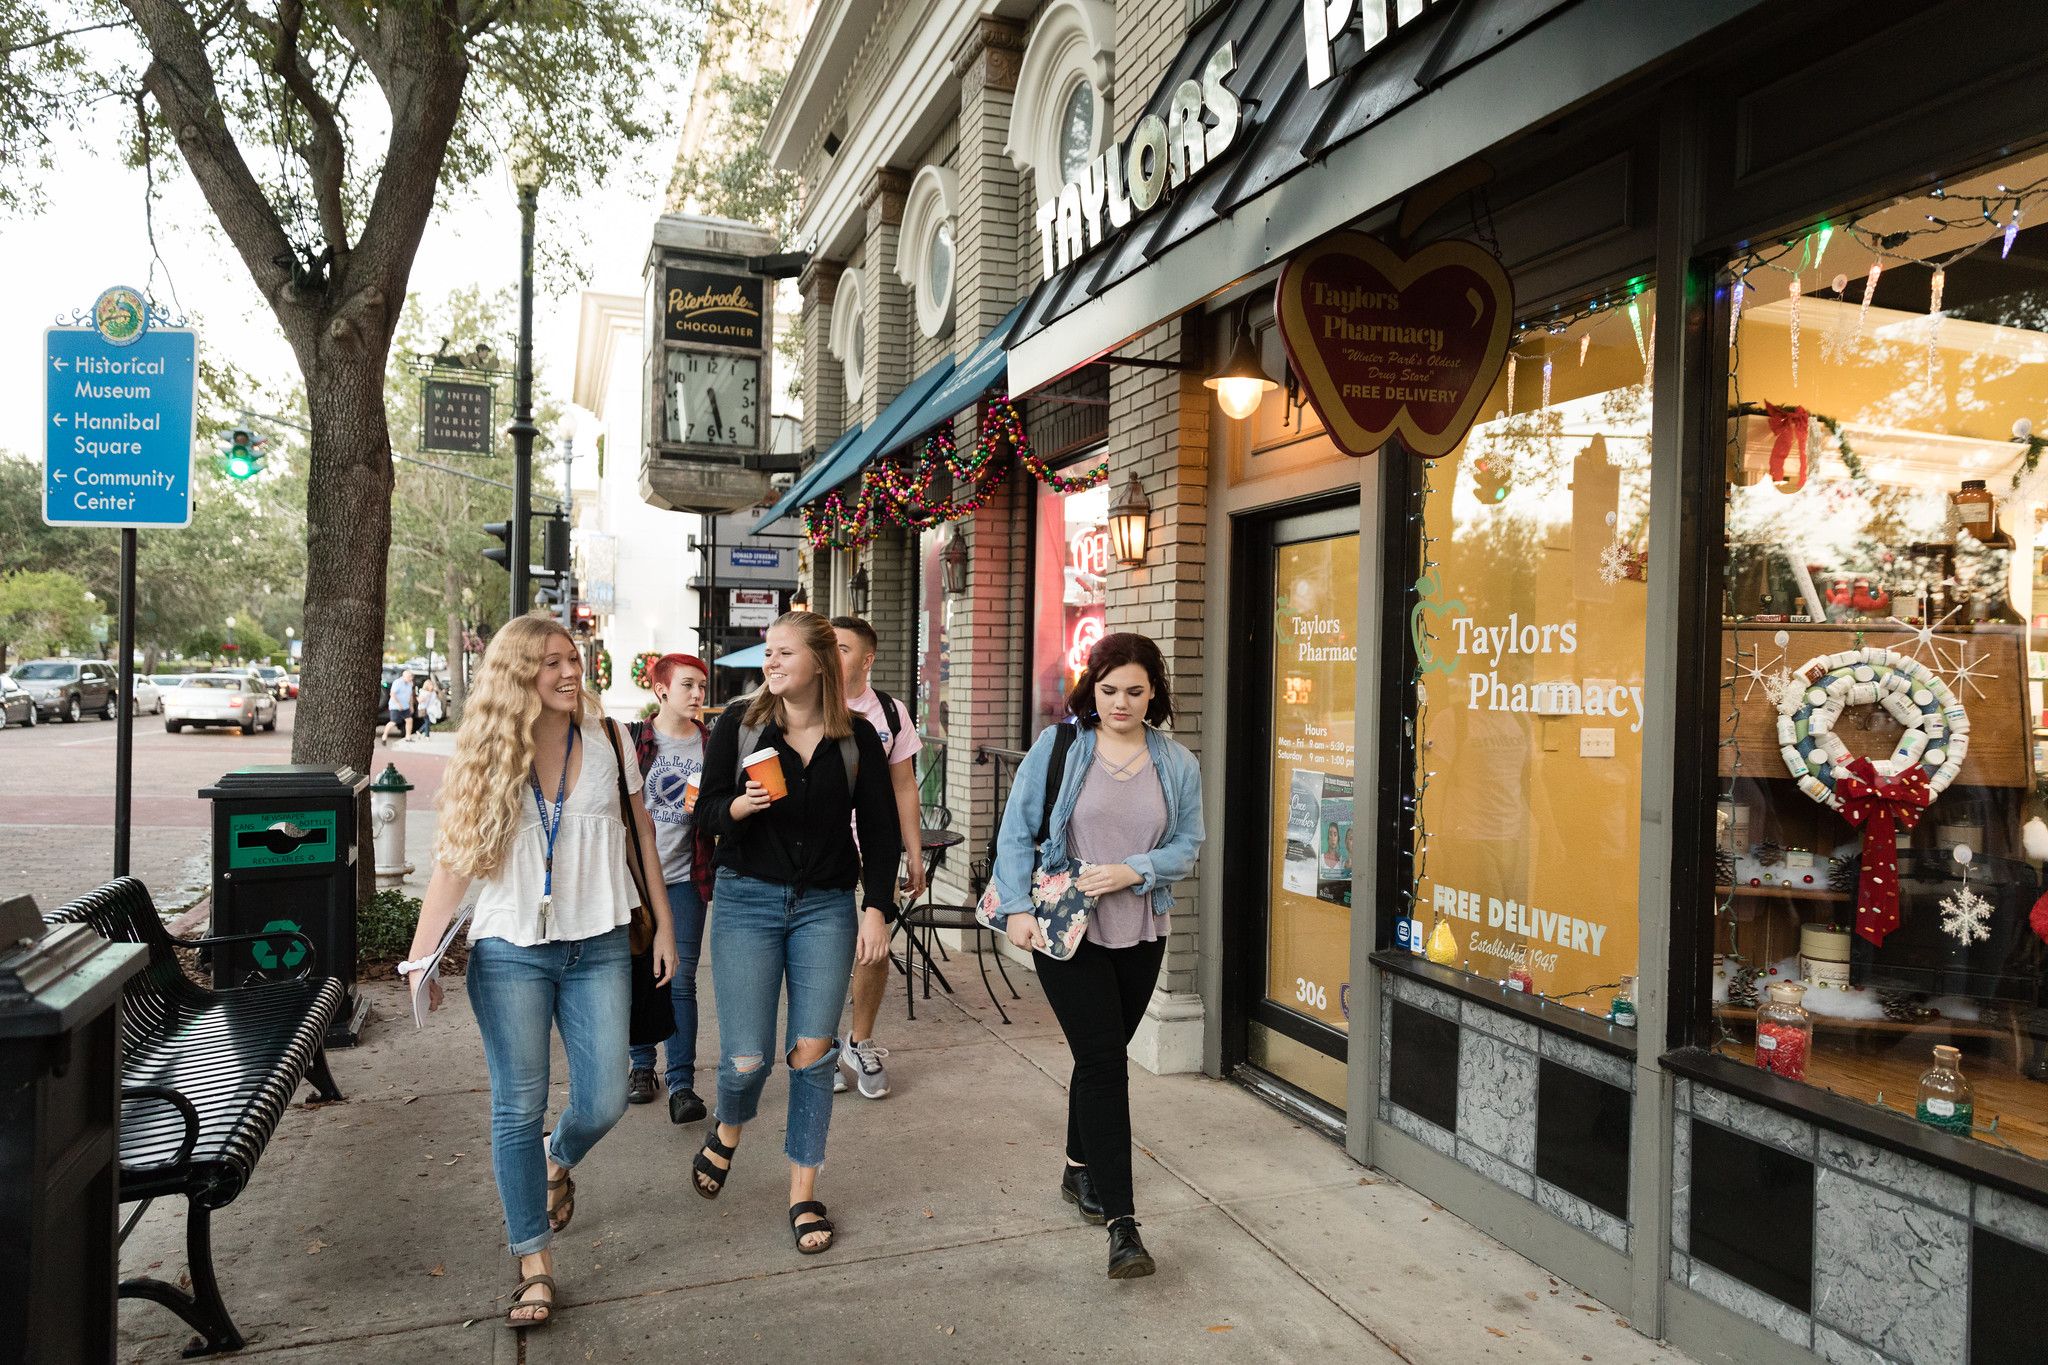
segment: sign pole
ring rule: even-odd
[[[135,637],[135,599],[137,575],[138,535],[133,526],[121,529],[119,622],[118,627],[118,684],[120,695],[117,719],[115,766],[115,810],[113,875],[117,878],[128,876],[130,857],[133,728],[135,705],[134,659]]]

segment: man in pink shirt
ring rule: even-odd
[[[900,820],[908,869],[905,885],[910,899],[920,898],[925,889],[916,757],[923,746],[906,707],[871,687],[870,675],[880,642],[872,625],[857,616],[839,616],[831,620],[838,638],[846,700],[850,708],[872,722],[889,758],[890,774]],[[863,1097],[880,1100],[890,1092],[883,1061],[888,1051],[874,1044],[873,1031],[888,980],[891,960],[886,956],[874,964],[855,964],[852,977],[850,1030],[839,1053],[842,1070],[835,1074],[835,1091],[846,1089],[846,1072],[851,1072]]]

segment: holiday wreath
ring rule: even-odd
[[[1777,733],[1784,762],[1802,791],[1865,831],[1857,903],[1856,932],[1876,945],[1899,925],[1896,831],[1913,829],[1933,800],[1955,780],[1967,753],[1970,723],[1965,709],[1948,685],[1919,659],[1882,647],[1864,647],[1814,657],[1794,674],[1805,685],[1788,687],[1779,706]],[[1846,707],[1879,704],[1905,728],[1891,757],[1875,761],[1853,754],[1835,729]]]

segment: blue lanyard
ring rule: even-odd
[[[566,791],[567,773],[576,737],[576,726],[572,723],[568,731],[563,766],[555,800],[552,823],[545,805],[536,769],[530,767],[530,784],[544,835],[544,896],[552,897],[552,869],[556,842],[562,823]]]

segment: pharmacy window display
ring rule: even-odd
[[[1395,947],[1584,1014],[1630,1026],[1634,1023],[1650,464],[1652,291],[1639,279],[1567,308],[1524,320],[1496,384],[1462,445],[1441,459],[1417,462],[1421,552],[1410,623],[1416,662],[1411,911],[1396,927]]]
[[[1731,347],[1712,1012],[1715,1049],[1775,1073],[1908,1115],[1962,1138],[2048,1159],[2048,908],[2042,772],[2048,741],[2041,677],[2048,674],[2048,604],[2048,470],[2035,424],[2048,425],[2048,229],[2048,156],[1952,178],[1934,192],[1824,223],[1732,261],[1721,284]]]
[[[1108,526],[1109,489],[1096,477],[1101,466],[1084,462],[1068,475],[1055,475],[1037,488],[1034,587],[1034,641],[1032,657],[1030,738],[1067,716],[1067,695],[1085,668],[1088,653],[1105,632],[1106,587],[1114,562]]]

